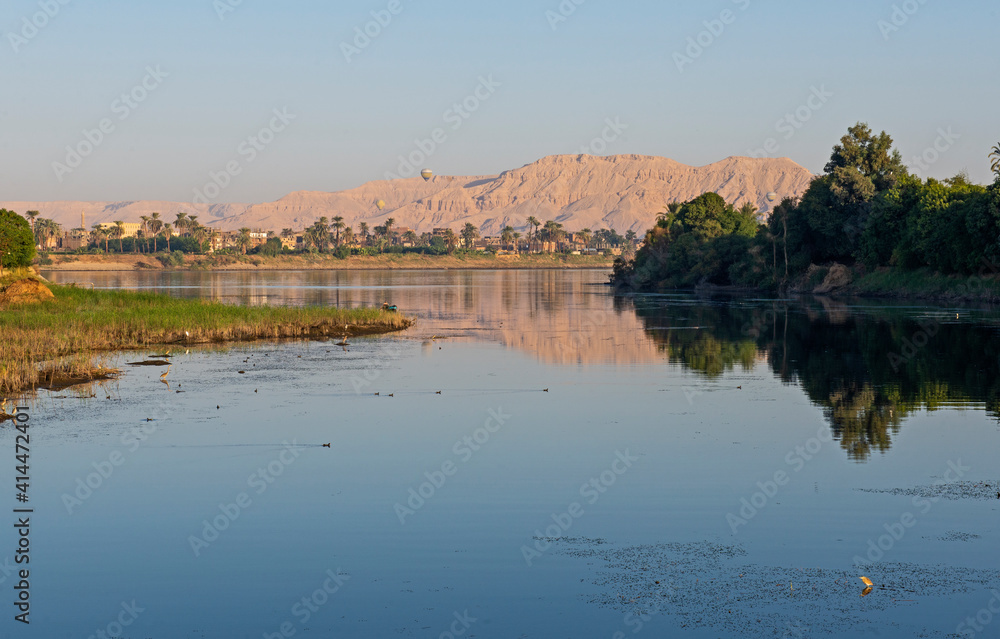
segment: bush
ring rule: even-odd
[[[0,208],[0,267],[15,268],[30,266],[35,256],[35,239],[27,219],[12,211]]]

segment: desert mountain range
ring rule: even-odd
[[[100,202],[0,202],[0,206],[21,213],[34,209],[68,229],[80,226],[81,212],[85,213],[87,226],[112,221],[139,222],[141,217],[157,210],[169,222],[180,212],[198,216],[199,222],[224,231],[248,227],[279,231],[284,228],[303,229],[320,217],[340,216],[356,230],[362,221],[373,227],[392,217],[397,227],[408,227],[420,233],[440,226],[458,230],[470,221],[485,235],[496,235],[508,224],[523,232],[528,216],[560,222],[568,230],[612,228],[621,233],[631,229],[640,234],[653,225],[657,214],[671,201],[686,201],[711,190],[737,206],[750,201],[764,214],[772,208],[765,195],[773,190],[782,197],[802,195],[814,175],[790,159],[733,157],[702,167],[688,166],[663,157],[631,155],[602,156],[562,155],[546,157],[534,163],[493,176],[436,176],[426,182],[421,178],[374,181],[344,192],[297,191],[269,204],[198,204],[158,201]],[[375,205],[379,200],[386,202],[383,211]]]

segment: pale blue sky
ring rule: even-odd
[[[239,170],[214,202],[272,201],[294,190],[344,190],[397,171],[398,157],[418,150],[414,142],[442,128],[445,138],[424,164],[444,175],[492,174],[554,154],[577,154],[586,146],[599,154],[649,153],[697,166],[754,151],[774,137],[777,156],[787,156],[815,172],[821,171],[835,141],[858,119],[890,133],[908,161],[938,143],[924,176],[948,177],[965,168],[977,182],[989,180],[988,151],[1000,138],[1000,60],[995,41],[1000,14],[993,1],[846,0],[836,3],[748,0],[712,0],[704,2],[564,0],[576,9],[564,22],[552,23],[546,12],[559,12],[560,0],[512,0],[486,3],[451,0],[399,0],[400,12],[348,63],[341,46],[391,1],[244,0],[220,18],[215,5],[237,4],[238,0],[177,0],[170,2],[59,0],[6,0],[0,23],[0,151],[0,200],[192,200],[193,192],[232,161]],[[475,91],[482,76],[499,84],[456,131],[447,111]],[[674,57],[726,10],[733,12],[719,36],[701,35],[709,45],[680,72]],[[296,118],[252,155],[239,144],[271,123],[275,109],[286,109]],[[105,117],[115,127],[77,167],[68,166],[66,145],[78,147]],[[148,68],[160,68],[168,77],[146,80],[153,90],[126,112],[115,100],[143,82]],[[914,13],[886,38],[878,25],[905,4]],[[31,37],[22,20],[41,11],[40,3],[56,14]],[[775,124],[797,109],[809,119],[788,138]],[[628,127],[610,143],[590,146],[605,131],[607,118]],[[814,87],[827,97],[807,103]]]

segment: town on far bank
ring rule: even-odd
[[[309,227],[299,230],[285,228],[280,231],[255,228],[222,231],[201,224],[195,215],[178,213],[173,221],[163,220],[157,212],[141,217],[141,222],[117,222],[93,224],[88,230],[85,213],[81,213],[80,227],[68,229],[50,219],[42,218],[38,211],[27,211],[25,215],[33,230],[37,249],[43,254],[50,252],[68,254],[132,254],[167,253],[277,256],[282,254],[331,253],[338,257],[367,256],[408,253],[435,255],[470,253],[510,257],[526,254],[554,254],[615,257],[633,255],[640,243],[636,233],[630,230],[623,236],[612,229],[568,231],[558,222],[527,218],[521,232],[507,225],[498,236],[481,236],[479,228],[467,222],[462,229],[438,228],[419,234],[412,229],[396,225],[394,218],[389,218],[381,225],[371,226],[363,221],[356,230],[343,222],[343,217],[320,218]]]

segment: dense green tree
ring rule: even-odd
[[[30,266],[35,256],[35,238],[28,220],[15,212],[0,208],[0,273],[4,267],[13,268]]]

